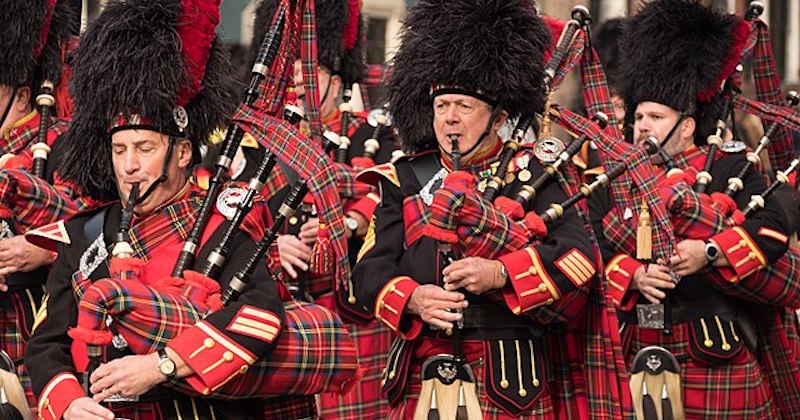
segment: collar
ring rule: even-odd
[[[8,140],[12,131],[27,125],[34,126],[34,125],[38,126],[38,111],[34,109],[34,110],[22,117],[2,131],[0,135],[3,139]]]
[[[184,184],[171,198],[167,200],[156,208],[149,214],[144,216],[134,215],[131,225],[133,226],[135,224],[139,221],[147,218],[159,212],[166,207],[180,201],[187,199],[190,195],[192,190],[191,185],[188,178],[187,178]]]

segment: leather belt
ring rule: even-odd
[[[715,315],[726,314],[735,314],[739,309],[737,303],[726,296],[718,294],[716,295],[709,295],[699,299],[689,301],[677,302],[670,302],[671,318],[672,323],[677,324]],[[633,325],[638,324],[637,313],[635,309],[631,311],[622,311],[618,312],[618,321]]]

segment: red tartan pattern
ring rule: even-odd
[[[287,123],[246,108],[240,108],[233,120],[242,127],[264,146],[295,171],[304,179],[315,201],[321,223],[326,226],[331,248],[335,257],[336,277],[336,285],[346,285],[350,269],[348,262],[346,237],[342,211],[336,187],[336,175],[329,159],[322,154],[320,149],[309,142]]]
[[[79,209],[73,201],[51,185],[23,170],[16,169],[12,170],[0,169],[0,218],[14,222],[16,232],[24,233],[30,229],[50,224],[76,213]]]
[[[28,121],[16,128],[10,130],[8,136],[0,140],[0,154],[8,154],[19,155],[25,153],[28,155],[27,160],[32,163],[32,154],[29,147],[38,140],[39,128],[41,117],[37,111],[32,111],[33,117]],[[51,117],[48,126],[48,131],[47,142],[49,146],[59,135],[64,133],[68,127],[68,123],[61,121],[54,117]]]
[[[383,419],[387,418],[389,409],[388,403],[380,393],[382,373],[387,364],[389,352],[393,338],[392,332],[376,319],[366,325],[345,324],[348,331],[355,342],[363,374],[361,380],[347,394],[324,393],[320,395],[320,409],[321,419],[342,420]]]
[[[658,330],[640,329],[636,326],[629,326],[624,335],[630,334],[630,345],[627,359],[630,364],[635,353],[648,345],[658,345],[667,349],[680,361],[684,406],[687,420],[696,419],[775,419],[779,418],[768,380],[758,363],[755,356],[745,347],[739,355],[730,363],[718,366],[703,366],[689,357],[689,332],[687,323],[673,324],[672,335],[664,335]]]
[[[0,349],[4,350],[13,361],[22,361],[24,354],[26,343],[22,335],[21,330],[24,326],[24,320],[20,319],[19,315],[14,308],[14,301],[25,297],[15,294],[9,294],[5,293],[0,299],[2,302],[2,307],[0,307]],[[23,364],[19,363],[17,373],[23,386],[28,402],[28,404],[35,415],[37,407],[36,399],[32,391],[30,379]]]
[[[800,337],[798,333],[798,317],[794,310],[785,308],[769,308],[756,314],[757,321],[759,326],[758,333],[759,346],[758,359],[759,363],[768,374],[768,379],[776,397],[776,404],[785,419],[793,418],[800,410]]]
[[[734,106],[741,111],[757,116],[763,120],[779,124],[780,126],[791,130],[795,132],[800,132],[800,112],[796,110],[782,106],[769,104],[757,101],[740,96],[736,96],[733,101]],[[776,168],[782,169],[788,167],[790,159],[783,163],[784,159],[780,159],[780,161],[774,164]],[[769,151],[773,150],[771,145]],[[791,158],[795,157],[792,153]]]

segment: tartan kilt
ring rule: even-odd
[[[776,408],[775,401],[767,376],[760,366],[754,354],[746,347],[729,363],[711,366],[705,365],[692,359],[689,353],[690,332],[688,323],[679,323],[672,326],[672,335],[663,335],[660,330],[641,329],[634,325],[628,325],[623,333],[624,340],[629,343],[626,361],[629,367],[637,352],[643,348],[652,345],[662,346],[671,352],[679,360],[681,369],[680,373],[686,419],[780,419]]]
[[[379,321],[374,320],[366,325],[362,325],[347,323],[346,328],[355,342],[363,375],[360,382],[345,394],[327,393],[320,394],[320,413],[322,419],[352,420],[371,419],[384,419],[388,416],[389,407],[388,403],[382,396],[380,391],[381,385],[382,371],[386,367],[391,344],[393,340],[392,332]]]
[[[17,374],[24,389],[30,407],[36,414],[37,403],[31,387],[31,383],[27,371],[22,363],[27,342],[29,338],[34,321],[33,317],[40,303],[38,299],[32,300],[33,295],[26,290],[0,295],[0,349],[4,350],[17,366]],[[31,312],[22,309],[22,304],[31,306]]]
[[[548,391],[542,392],[532,409],[524,412],[518,417],[510,416],[497,406],[492,403],[484,391],[483,380],[484,360],[483,343],[479,341],[464,341],[463,346],[465,356],[475,375],[477,384],[478,399],[483,416],[483,420],[508,420],[512,419],[531,420],[548,420],[557,418],[553,401]],[[388,420],[412,420],[422,386],[421,381],[421,368],[426,359],[443,351],[428,351],[435,348],[442,349],[448,345],[452,346],[449,340],[423,338],[418,341],[431,343],[431,346],[416,344],[410,365],[411,373],[405,387],[404,395],[399,399],[398,404],[390,409]]]

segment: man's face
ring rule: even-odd
[[[165,157],[169,147],[169,137],[156,131],[131,129],[117,131],[112,136],[112,161],[116,180],[122,201],[126,202],[133,183],[139,183],[140,194],[144,193],[161,175]],[[160,184],[146,200],[135,207],[135,212],[139,215],[148,215],[176,195],[187,182],[187,169],[191,163],[192,155],[191,143],[187,140],[181,139],[176,144],[167,168],[168,179]]]
[[[667,140],[666,137],[678,121],[680,117],[680,113],[674,109],[668,106],[659,103],[646,101],[638,104],[634,116],[634,137],[636,145],[640,144],[650,136],[654,136],[662,145]],[[688,117],[683,120],[680,125],[664,148],[672,157],[684,151],[693,141],[693,120]]]
[[[337,102],[341,85],[341,78],[338,76],[332,76],[328,70],[322,67],[318,67],[318,93],[322,102],[320,108],[320,113],[323,118],[333,113],[337,106]],[[310,98],[305,98],[303,73],[302,72],[302,64],[300,60],[296,60],[294,66],[294,75],[295,91],[300,102],[299,106],[305,110],[305,102]]]
[[[443,94],[435,97],[433,101],[433,109],[434,113],[433,120],[434,131],[441,150],[445,153],[450,154],[452,142],[450,136],[457,135],[459,142],[459,149],[462,153],[472,148],[479,139],[491,116],[491,108],[489,104],[471,96],[459,94]],[[492,125],[488,138],[483,141],[479,147],[468,155],[462,156],[461,163],[469,163],[471,158],[486,150],[491,149],[497,140],[497,132],[505,120],[507,114],[503,110]]]

